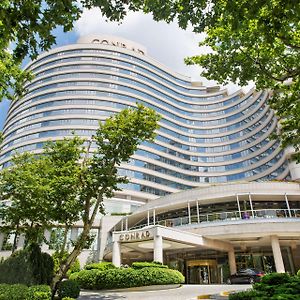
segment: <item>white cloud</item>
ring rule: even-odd
[[[209,86],[217,84],[213,81],[209,81],[204,78],[200,78],[201,69],[197,66],[186,66],[183,58],[201,53],[208,53],[210,48],[198,47],[199,42],[203,40],[204,34],[194,34],[191,29],[183,30],[178,27],[177,23],[168,24],[164,22],[157,22],[153,21],[152,16],[141,13],[136,13],[130,12],[123,22],[120,24],[105,21],[101,14],[99,9],[94,8],[90,10],[84,10],[82,17],[75,23],[75,31],[80,37],[89,34],[96,34],[113,35],[122,37],[144,45],[147,49],[148,55],[155,59],[166,66],[179,73],[190,77],[195,81],[200,81]],[[236,85],[231,84],[227,87],[230,93],[238,89]]]

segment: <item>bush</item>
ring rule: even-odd
[[[236,293],[229,296],[229,300],[239,300],[237,299],[250,300],[254,299],[267,300],[271,299],[274,300],[285,300],[300,299],[300,277],[296,276],[291,276],[285,273],[273,273],[264,276],[260,283],[253,284],[253,289],[249,291]]]
[[[297,272],[297,276],[300,276],[300,268]]]
[[[117,268],[110,262],[102,262],[100,263],[93,263],[85,265],[84,269],[89,270],[95,269],[103,271],[106,270],[113,269]]]
[[[28,289],[28,288],[26,285],[20,284],[9,285],[7,284],[0,284],[0,300],[22,300],[26,299],[26,293]]]
[[[80,289],[79,284],[75,281],[70,280],[61,281],[58,287],[58,295],[60,299],[67,297],[74,298],[78,298],[80,293]]]
[[[51,256],[45,253],[42,253],[38,245],[31,245],[23,250],[18,251],[13,254],[8,258],[1,263],[0,264],[0,283],[15,284],[35,285],[42,284],[50,284],[53,276],[53,269],[54,265]]]
[[[100,271],[96,269],[91,269],[93,270],[83,270],[79,272],[71,274],[70,279],[70,280],[75,281],[78,283],[81,288],[89,289],[93,289],[96,283],[96,274],[102,271]]]
[[[166,268],[168,268],[168,266],[166,265],[164,265],[158,262],[135,262],[133,263],[132,264],[132,268],[136,269],[140,269],[148,267]]]
[[[80,287],[86,289],[108,289],[123,288],[143,286],[151,285],[174,284],[184,283],[184,276],[178,271],[170,269],[165,268],[151,267],[145,267],[137,269],[129,268],[118,268],[110,269],[105,271],[93,270],[84,270],[79,272],[72,275],[70,279],[75,280],[79,283]]]
[[[37,286],[33,286],[29,287],[26,293],[26,300],[50,300],[51,298],[51,290],[49,286],[45,285],[35,285]]]

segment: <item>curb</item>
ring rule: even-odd
[[[197,296],[197,299],[221,299],[226,298],[226,300],[229,295],[229,294],[233,292],[234,291],[224,291],[217,294],[205,294]]]
[[[175,284],[173,285],[157,285],[145,286],[128,288],[118,289],[100,290],[88,290],[82,289],[81,291],[85,293],[85,292],[90,293],[94,293],[119,292],[134,292],[147,291],[151,291],[166,290],[179,288],[183,285],[179,284]]]

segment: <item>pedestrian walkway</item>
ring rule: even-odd
[[[173,289],[160,290],[148,291],[130,291],[126,290],[122,291],[82,291],[78,300],[145,300],[199,300],[198,296],[205,295],[211,295],[215,298],[206,298],[209,299],[216,299],[220,300],[222,299],[226,300],[227,296],[221,296],[220,293],[228,291],[234,291],[245,290],[251,288],[251,285],[182,285],[181,287]]]

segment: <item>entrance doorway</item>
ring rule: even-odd
[[[218,281],[217,263],[216,260],[192,260],[186,262],[187,279],[187,283],[194,284],[206,284],[217,283]]]

